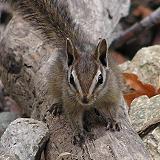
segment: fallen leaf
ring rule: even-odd
[[[123,73],[123,77],[125,82],[125,85],[129,87],[130,89],[128,93],[124,92],[124,97],[129,107],[131,103],[135,98],[136,98],[143,95],[147,95],[149,97],[156,96],[154,95],[160,94],[160,89],[157,90],[153,85],[144,83],[140,81],[137,75],[132,73]]]

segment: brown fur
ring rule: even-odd
[[[64,47],[66,39],[66,38],[70,38],[76,44],[82,44],[86,38],[84,38],[85,34],[80,31],[78,26],[77,25],[75,30],[75,25],[73,21],[70,17],[71,17],[69,13],[67,4],[65,0],[64,1],[54,0],[0,0],[4,3],[5,2],[10,3],[12,8],[22,16],[26,20],[36,29],[41,31],[40,32],[42,33],[43,37],[47,42],[51,43],[57,47]]]
[[[75,134],[75,137],[80,135],[81,138],[84,132],[83,123],[83,115],[85,111],[91,108],[96,108],[100,113],[105,120],[105,123],[108,125],[106,117],[108,116],[111,120],[111,124],[109,124],[109,127],[116,130],[120,128],[118,120],[118,113],[121,90],[120,75],[117,67],[114,63],[108,54],[109,66],[109,70],[107,70],[106,66],[100,61],[100,57],[105,58],[107,51],[107,46],[105,40],[102,40],[97,46],[90,43],[84,33],[78,29],[75,29],[75,26],[67,10],[68,8],[65,1],[62,5],[58,0],[10,0],[14,10],[18,11],[21,15],[37,29],[40,30],[45,40],[49,42],[59,48],[53,55],[53,62],[50,68],[50,72],[48,80],[50,93],[51,93],[54,100],[64,106],[65,112],[67,116],[71,123],[71,126]],[[82,95],[74,90],[69,81],[70,71],[72,69],[74,69],[76,73],[78,79],[84,96],[88,94],[92,81],[96,74],[98,68],[106,72],[106,80],[105,82],[99,91],[94,91],[90,98],[93,104],[87,106],[80,103]],[[66,45],[66,39],[69,38],[74,44],[68,43],[68,51],[71,52],[71,56],[73,56],[73,62],[69,67],[67,62]],[[76,138],[77,142],[79,138]]]

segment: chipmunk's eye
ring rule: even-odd
[[[75,84],[73,75],[71,73],[70,78],[70,82],[73,86]]]
[[[103,77],[101,73],[98,77],[98,83],[101,84],[103,83]]]
[[[73,86],[76,90],[76,86],[74,78],[72,74],[70,76],[70,84],[73,85]]]

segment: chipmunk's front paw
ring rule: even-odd
[[[122,129],[121,124],[121,122],[113,121],[115,120],[108,119],[108,121],[106,123],[106,129],[109,130],[110,129],[112,131],[120,131]]]
[[[78,146],[82,147],[82,145],[83,145],[85,141],[85,137],[83,132],[78,132],[74,134],[73,139],[73,143],[74,145],[78,145]]]
[[[55,105],[54,103],[48,111],[55,116],[59,116],[64,112],[62,104],[58,103],[55,103]]]

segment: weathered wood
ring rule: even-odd
[[[160,21],[160,7],[157,9],[150,15],[146,17],[139,22],[136,23],[132,26],[123,32],[115,38],[112,44],[112,48],[116,48],[115,49],[120,47],[126,43],[126,42],[140,34],[144,32],[143,31],[149,30],[152,27],[156,25],[159,25]]]
[[[11,95],[19,104],[23,109],[25,114],[30,115],[36,119],[45,120],[49,127],[50,131],[50,140],[46,148],[45,153],[46,160],[55,160],[61,159],[67,156],[74,159],[97,160],[149,160],[151,159],[142,142],[142,141],[137,134],[132,128],[129,121],[126,110],[127,110],[123,100],[121,106],[121,117],[122,125],[123,129],[119,132],[114,132],[106,131],[104,127],[99,126],[94,129],[94,132],[96,136],[96,140],[93,142],[87,140],[85,144],[83,149],[73,145],[71,142],[72,136],[72,132],[66,119],[64,116],[54,117],[49,113],[47,111],[53,103],[51,98],[48,96],[47,81],[46,77],[47,77],[49,68],[52,62],[52,55],[57,50],[50,45],[45,44],[39,35],[39,33],[33,30],[27,23],[23,22],[21,18],[16,16],[9,24],[4,32],[3,32],[0,49],[0,58],[1,56],[0,64],[0,76],[6,88]],[[116,6],[121,4],[125,1],[112,0],[114,6]],[[114,31],[109,22],[109,27],[108,33]],[[13,70],[12,66],[18,66],[18,71],[17,69]],[[118,19],[115,21],[111,21],[117,23],[120,17],[118,14]],[[120,13],[120,9],[115,11],[117,14]],[[7,57],[12,57],[13,54],[14,59]],[[99,34],[96,32],[98,38]],[[114,9],[112,12],[115,14]],[[94,37],[92,41],[95,41]]]

